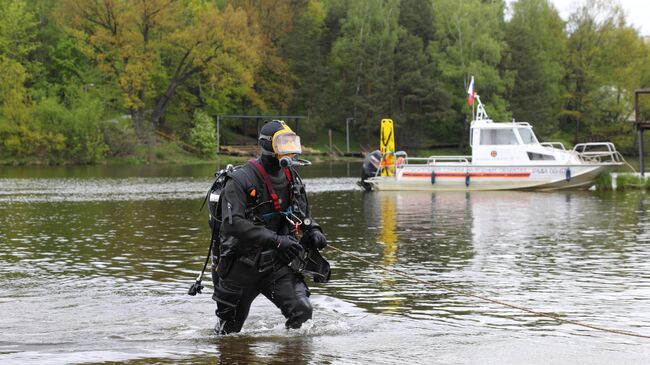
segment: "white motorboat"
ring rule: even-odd
[[[496,123],[489,119],[477,94],[477,111],[470,128],[469,142],[472,150],[472,156],[445,156],[411,157],[404,151],[394,152],[388,150],[382,155],[369,155],[364,163],[364,174],[361,183],[366,189],[383,190],[428,190],[432,191],[449,190],[494,190],[517,189],[552,190],[565,189],[588,188],[592,185],[597,175],[606,170],[620,165],[625,161],[613,144],[609,142],[580,143],[568,150],[559,142],[539,143],[529,123],[515,122]]]

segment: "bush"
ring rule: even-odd
[[[107,147],[107,155],[110,157],[123,157],[135,154],[138,143],[138,139],[130,119],[118,118],[102,122],[101,126],[103,133],[104,142]]]
[[[8,122],[5,120],[0,122],[0,154],[9,157],[36,157],[50,161],[57,161],[62,153],[65,149],[66,138],[62,134],[44,131],[26,126]]]
[[[646,189],[650,188],[650,179],[646,179],[636,175],[628,174],[620,174],[617,179],[617,189],[619,190],[642,189]]]
[[[194,121],[194,126],[191,131],[190,134],[191,143],[197,148],[201,157],[207,158],[212,157],[215,155],[217,147],[215,129],[213,120],[204,112],[198,109],[194,114],[193,123]]]
[[[40,124],[40,128],[45,134],[60,135],[65,137],[65,148],[59,152],[59,156],[71,161],[79,163],[93,163],[102,160],[106,151],[106,147],[100,127],[100,119],[102,115],[102,108],[98,100],[94,100],[82,94],[73,105],[68,108],[53,98],[47,98],[43,100],[36,106],[33,114],[36,122]]]
[[[597,190],[612,190],[612,179],[610,173],[606,171],[607,172],[602,172],[596,177],[595,182],[595,183]]]

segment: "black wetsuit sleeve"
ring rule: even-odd
[[[246,204],[247,198],[245,189],[234,179],[230,179],[226,184],[223,191],[222,212],[222,234],[225,236],[231,236],[237,239],[239,245],[244,245],[248,247],[238,247],[237,251],[248,251],[254,248],[264,247],[269,247],[274,243],[275,233],[262,225],[256,225],[250,220],[246,218]]]

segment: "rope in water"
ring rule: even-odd
[[[541,312],[517,305],[494,299],[478,294],[464,290],[454,288],[444,284],[438,283],[428,280],[420,279],[399,270],[389,268],[379,264],[374,263],[350,252],[338,248],[328,243],[328,247],[365,263],[381,269],[385,271],[393,273],[411,280],[426,284],[458,294],[476,298],[489,302],[518,310],[541,317],[545,317],[553,319],[563,323],[570,324],[595,330],[646,339],[650,339],[650,335],[646,335],[628,331],[609,328],[573,320],[563,318],[557,314]]]

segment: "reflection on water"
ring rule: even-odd
[[[381,215],[381,226],[379,234],[376,241],[384,247],[382,254],[383,258],[383,265],[387,267],[391,267],[396,263],[397,245],[397,237],[395,233],[396,223],[396,213],[395,200],[383,197],[380,201],[379,211]],[[398,296],[393,298],[387,298],[383,307],[384,312],[393,312],[398,310],[401,300]],[[395,276],[387,272],[380,273],[383,277],[382,284],[383,287],[394,287],[395,283]]]
[[[313,345],[311,337],[306,339],[289,337],[267,342],[260,341],[259,339],[250,337],[239,338],[235,337],[226,337],[221,341],[216,341],[219,355],[219,364],[231,364],[239,362],[243,364],[252,364],[261,362],[264,359],[268,359],[267,364],[294,364],[298,365],[310,363]]]
[[[286,331],[279,311],[263,297],[255,301],[243,333],[216,339],[211,333],[215,308],[207,293],[192,298],[185,294],[201,266],[209,236],[205,212],[198,209],[210,179],[206,175],[184,176],[185,171],[157,176],[104,178],[100,174],[48,177],[28,176],[0,179],[0,363],[73,363],[114,361],[134,363],[271,363],[319,364],[416,363],[643,363],[650,355],[650,348],[644,340],[587,330],[464,297],[400,277],[331,250],[323,251],[335,270],[330,284],[311,284],[315,318],[299,331]],[[650,276],[650,220],[644,193],[597,194],[585,192],[536,193],[532,192],[389,192],[365,193],[357,189],[345,166],[325,166],[305,175],[315,216],[324,228],[331,244],[377,263],[425,279],[543,311],[561,314],[571,319],[649,334]]]

